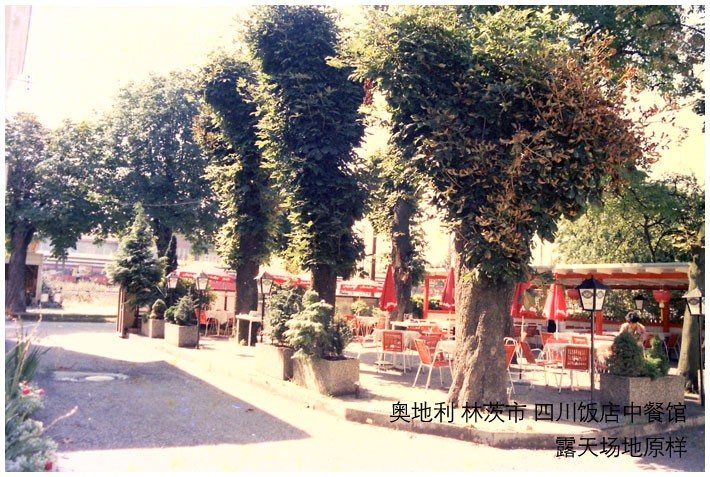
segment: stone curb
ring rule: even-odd
[[[701,426],[705,423],[704,415],[686,416],[685,422],[633,424],[621,424],[598,429],[586,429],[580,432],[572,433],[565,431],[554,433],[546,432],[491,430],[476,428],[473,424],[463,425],[435,422],[412,421],[408,422],[401,421],[391,422],[391,416],[383,413],[359,409],[333,397],[324,396],[286,381],[280,381],[267,376],[240,371],[231,367],[210,368],[210,372],[218,372],[227,377],[239,380],[289,399],[302,402],[304,407],[322,412],[354,422],[398,430],[432,435],[466,441],[493,447],[509,449],[525,448],[530,449],[554,449],[558,447],[556,440],[559,437],[574,438],[576,442],[581,442],[580,438],[600,440],[602,437],[623,439],[632,437],[641,438],[671,433],[688,427]],[[181,357],[195,350],[174,347],[158,340],[139,335],[130,335],[151,342],[151,346],[157,345],[168,354]]]

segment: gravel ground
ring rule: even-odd
[[[65,471],[315,471],[593,471],[597,472],[656,471],[705,471],[705,431],[702,425],[674,433],[673,438],[686,440],[685,451],[682,455],[634,457],[625,454],[615,457],[584,455],[560,457],[555,450],[497,449],[458,440],[362,425],[310,409],[299,400],[272,393],[237,379],[227,379],[221,373],[206,373],[204,364],[162,352],[145,339],[118,339],[112,323],[42,323],[37,331],[37,344],[48,348],[36,380],[46,391],[46,406],[37,417],[47,424],[75,409],[73,414],[56,422],[47,432],[58,442],[60,452],[59,469]],[[13,335],[13,326],[6,323],[6,348]],[[213,362],[214,367],[240,365],[235,362]]]

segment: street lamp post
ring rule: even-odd
[[[168,296],[169,306],[173,306],[173,293],[177,286],[178,282],[178,275],[172,272],[166,277],[167,286],[168,290]]]
[[[200,331],[199,333],[200,320],[202,316],[203,311],[204,291],[206,290],[209,279],[207,275],[203,271],[195,278],[195,282],[199,295],[199,302],[198,325],[197,323],[198,328],[196,349],[199,348],[199,339]]]
[[[580,304],[583,310],[591,312],[591,334],[590,357],[590,402],[594,402],[594,392],[595,350],[594,346],[595,326],[595,313],[603,310],[605,300],[609,287],[597,280],[592,276],[584,281],[575,288],[579,291],[580,299]]]
[[[702,317],[704,314],[704,294],[703,290],[699,288],[695,288],[684,295],[683,297],[686,301],[687,307],[691,315],[697,316],[698,324],[698,355],[699,359],[698,368],[698,383],[701,405],[704,406],[704,394],[703,371],[702,346]]]
[[[270,295],[273,284],[273,277],[267,273],[263,272],[257,277],[259,280],[261,290],[262,300],[261,320],[262,334],[264,329],[265,305],[265,300],[267,295]],[[262,342],[263,340],[263,333],[262,335]]]

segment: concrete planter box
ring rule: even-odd
[[[172,323],[165,323],[164,337],[166,341],[179,347],[194,347],[197,345],[199,337],[199,328],[197,325],[183,326]]]
[[[148,318],[147,322],[143,323],[141,329],[141,333],[146,336],[150,338],[164,338],[165,328],[165,320],[149,319]]]
[[[360,363],[358,359],[344,359],[336,360],[293,358],[293,382],[308,389],[315,390],[322,394],[335,396],[339,395],[356,393],[359,385],[359,367]]]
[[[255,348],[256,370],[261,373],[280,380],[290,380],[293,376],[293,356],[294,350],[289,347],[258,343]]]
[[[684,389],[685,381],[682,376],[670,375],[654,380],[644,377],[624,377],[602,372],[600,380],[601,404],[610,403],[623,406],[632,404],[642,407],[649,403],[661,403],[665,406],[684,402]]]

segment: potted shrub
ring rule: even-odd
[[[193,347],[197,346],[199,338],[199,327],[197,322],[196,307],[194,302],[190,296],[186,295],[181,298],[175,306],[168,309],[165,313],[165,330],[164,334],[165,340],[180,347]]]
[[[600,379],[601,403],[610,403],[622,406],[631,405],[644,406],[650,403],[661,403],[665,406],[672,404],[682,404],[684,400],[684,380],[682,376],[668,375],[670,367],[661,342],[655,335],[651,341],[651,347],[648,357],[644,358],[643,350],[633,335],[629,332],[622,332],[615,338],[611,354],[607,361],[608,373],[602,373]]]
[[[275,378],[285,380],[291,379],[293,375],[293,363],[292,358],[295,350],[289,345],[285,334],[288,329],[287,324],[288,320],[302,309],[302,287],[284,287],[272,294],[269,300],[266,315],[264,335],[270,343],[257,343],[255,353],[257,371]]]
[[[303,309],[288,320],[285,336],[295,351],[293,358],[293,382],[322,394],[335,395],[348,394],[357,392],[359,378],[359,360],[344,357],[343,352],[352,337],[352,332],[347,320],[341,317],[333,317],[334,311],[332,306],[320,300],[317,292],[307,291],[302,300]]]
[[[143,334],[144,334],[150,338],[164,338],[164,323],[165,325],[164,317],[167,307],[165,303],[162,299],[157,299],[153,304],[151,308],[151,312],[144,327],[142,329]]]

